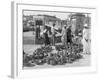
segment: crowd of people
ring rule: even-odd
[[[71,26],[67,25],[64,25],[62,28],[61,33],[59,32],[57,33],[60,33],[61,35],[60,34],[61,38],[60,37],[61,41],[62,45],[63,45],[67,46],[72,44],[74,42],[73,39],[77,40],[81,39],[80,40],[79,44],[81,42],[82,45],[83,43],[83,52],[86,53],[90,53],[90,39],[89,34],[90,36],[89,32],[89,28],[86,26],[85,25],[81,33],[78,33],[82,35],[80,39],[80,36],[76,36],[74,32],[74,35],[71,30]],[[53,24],[52,26],[45,25],[44,28],[45,29],[40,30],[39,26],[37,26],[36,31],[36,40],[41,37],[43,38],[43,43],[46,47],[48,45],[55,46],[56,42],[55,42],[57,31],[57,28],[54,26],[57,24]]]

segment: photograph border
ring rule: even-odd
[[[89,9],[93,10],[95,12],[92,13],[96,12],[94,10],[96,10],[96,8],[92,8],[82,7],[76,7],[66,6],[62,6],[48,5],[44,5],[34,4],[30,4],[20,3],[12,2],[12,7],[13,5],[12,12],[12,50],[11,59],[12,57],[11,64],[12,62],[11,67],[12,65],[11,69],[12,67],[11,72],[11,76],[14,78],[19,77],[23,71],[19,69],[19,59],[18,50],[19,52],[18,45],[18,39],[19,41],[18,32],[18,28],[19,30],[18,25],[18,8],[19,10],[18,6],[20,5],[24,5],[28,6],[26,5],[37,6],[43,6],[47,7],[45,6],[52,7],[50,6],[55,7],[60,7],[63,8],[63,7],[67,8],[65,7],[70,8],[77,8],[81,9],[79,8],[84,9]],[[96,71],[96,69],[95,70],[91,70],[88,72],[92,71]],[[48,70],[46,70],[46,72],[50,71],[50,69]],[[23,74],[23,77],[27,74],[26,72],[24,76]],[[38,72],[35,74],[39,73],[39,71],[35,71]],[[22,52],[23,54],[23,49]],[[91,14],[90,12],[89,14]],[[23,31],[22,32],[23,34]],[[23,39],[23,36],[22,37]],[[43,73],[43,70],[42,71]]]

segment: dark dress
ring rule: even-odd
[[[47,30],[44,34],[45,40],[44,41],[45,45],[50,45],[50,41],[48,36],[48,32]]]
[[[71,35],[71,29],[69,27],[67,30],[67,43],[71,43],[72,42]]]

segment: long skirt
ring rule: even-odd
[[[66,44],[67,40],[67,37],[66,36],[62,36],[61,39],[63,45],[68,45]]]
[[[86,40],[84,39],[82,40],[83,46],[83,53],[88,54],[90,54],[90,40]]]
[[[71,36],[67,36],[67,43],[70,43],[71,45],[72,41]]]
[[[44,41],[45,45],[50,45],[50,40],[47,34],[45,34],[45,40]]]

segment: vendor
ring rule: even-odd
[[[70,44],[71,46],[72,40],[71,30],[71,26],[69,26],[67,30],[67,44]]]
[[[45,46],[50,45],[49,32],[48,28],[46,27],[48,26],[45,26],[44,33],[44,40]]]

